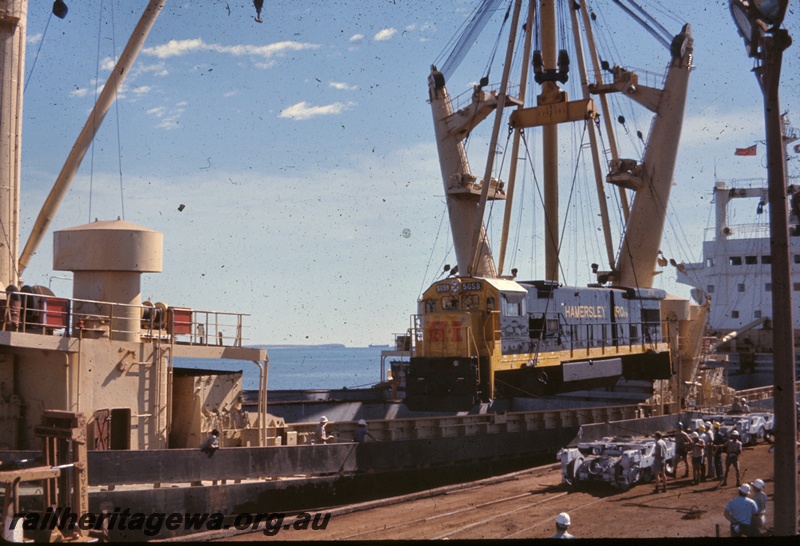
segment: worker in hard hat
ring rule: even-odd
[[[739,457],[743,450],[743,446],[739,439],[739,432],[736,430],[732,430],[731,437],[725,444],[726,459],[725,464],[725,472],[722,485],[727,485],[727,479],[730,466],[733,465],[736,471],[736,485],[740,487]]]
[[[736,537],[747,536],[752,537],[760,534],[753,522],[757,517],[758,508],[754,500],[748,497],[752,488],[747,484],[742,484],[739,488],[739,496],[730,501],[726,506],[724,512],[724,516],[730,523],[730,531],[732,537]]]
[[[328,422],[329,422],[326,416],[322,416],[317,427],[317,431],[316,438],[319,443],[329,443],[334,441],[334,436],[330,434],[327,429]]]
[[[563,512],[558,514],[555,521],[557,530],[556,534],[549,538],[562,539],[571,539],[576,537],[568,532],[571,522],[570,516],[567,513]]]
[[[373,440],[377,440],[369,433],[367,423],[364,419],[360,419],[357,424],[357,426],[354,435],[354,441],[358,443],[363,443],[367,436]]]
[[[724,451],[724,446],[727,441],[727,439],[722,432],[720,423],[715,421],[712,424],[714,435],[712,443],[711,461],[708,463],[711,468],[711,477],[722,478],[723,472],[722,456]]]
[[[753,480],[752,486],[755,491],[752,498],[758,507],[756,526],[759,531],[765,527],[766,523],[767,495],[765,491],[765,485],[764,481],[760,479]]]
[[[714,478],[713,453],[713,447],[715,432],[710,421],[706,421],[704,424],[705,428],[705,433],[706,451],[704,461],[704,473],[703,480]]]
[[[707,471],[710,466],[710,448],[712,441],[713,434],[710,430],[710,425],[701,424],[697,429],[700,438],[704,444],[704,452],[700,467],[701,467],[700,477],[700,481],[705,481],[707,477]]]
[[[693,432],[691,436],[692,440],[692,444],[691,448],[692,454],[692,467],[693,475],[692,484],[699,484],[702,477],[702,468],[705,452],[705,443],[701,437],[700,437],[698,432]]]
[[[684,429],[684,425],[682,422],[678,422],[675,427],[675,452],[672,465],[675,476],[677,479],[678,465],[682,460],[686,465],[686,469],[683,478],[687,477],[689,473],[689,469],[688,454],[691,449],[692,442],[691,439]]]
[[[655,489],[653,493],[666,492],[666,474],[665,469],[667,449],[666,442],[663,440],[661,432],[655,432],[654,436],[656,441],[655,448],[653,454],[654,458],[652,467],[655,475]],[[659,484],[661,484],[661,489],[659,489]]]

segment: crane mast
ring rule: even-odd
[[[21,132],[22,116],[18,114],[22,110],[24,75],[27,10],[27,0],[12,0],[0,4],[0,65],[5,67],[0,84],[0,223],[0,278],[1,288],[19,282],[16,264],[19,236],[19,196],[21,165]]]

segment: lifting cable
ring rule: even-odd
[[[488,85],[491,68],[493,65],[503,31],[508,20],[513,3],[509,2],[503,21],[496,35],[494,44],[489,58],[486,65],[484,78],[481,79],[480,86]]]
[[[569,214],[570,207],[575,191],[576,182],[578,174],[578,169],[585,139],[588,132],[587,129],[587,124],[592,122],[588,119],[584,124],[579,146],[578,149],[578,156],[575,158],[573,174],[570,187],[570,191],[567,203],[565,208],[566,212],[564,216],[564,220],[560,232],[560,238],[557,249],[558,262],[562,277],[567,277],[561,263],[561,250],[566,233],[567,221]]]
[[[98,20],[97,48],[96,57],[95,87],[94,102],[96,104],[98,99],[99,91],[99,80],[100,54],[101,39],[100,39],[102,24],[103,2],[101,1]],[[89,193],[88,216],[87,222],[91,223],[92,213],[93,189],[94,159],[94,151],[96,138],[92,138],[89,153]],[[93,130],[96,137],[97,129],[96,118],[93,114],[92,119],[94,125]]]
[[[446,201],[448,196],[445,196],[445,205],[440,221],[435,238],[431,247],[431,251],[425,271],[423,275],[418,298],[421,297],[424,292],[425,287],[431,283],[426,283],[427,276],[432,262],[434,252],[438,243],[439,237],[442,231],[442,226],[444,219],[448,214],[448,207]],[[445,254],[445,256],[439,269],[441,270],[444,262],[449,254],[449,249]]]
[[[473,13],[472,17],[467,25],[461,33],[453,49],[442,65],[440,71],[444,76],[446,82],[463,60],[464,57],[497,8],[501,0],[482,0],[481,4]]]
[[[124,198],[121,156],[121,137],[118,93],[115,93],[114,105],[116,114],[116,131],[117,135],[119,188],[120,186],[121,219],[125,220]],[[89,178],[89,222],[92,222],[92,211],[93,191],[94,157],[95,139],[92,139],[90,151],[89,166],[90,171]],[[98,45],[97,49],[95,83],[99,82],[100,60],[101,31],[103,22],[103,2],[101,2],[98,21]],[[116,51],[116,34],[113,2],[109,2],[111,11],[112,51],[112,58],[117,60]],[[95,88],[95,104],[97,103],[98,95],[101,89],[96,83]]]
[[[116,123],[117,135],[119,183],[120,195],[121,219],[125,220],[124,194],[122,168],[121,137],[120,124],[119,101],[117,95],[114,102],[116,114]],[[116,58],[116,42],[115,38],[116,34],[113,1],[111,2],[112,36],[112,52],[114,55],[115,60]]]
[[[53,15],[52,11],[48,18],[41,38],[30,70],[27,76],[23,90],[23,94],[27,89],[27,87],[30,82],[43,45],[46,37],[48,28]]]

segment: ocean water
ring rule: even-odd
[[[335,346],[312,346],[266,347],[269,361],[268,390],[311,389],[330,389],[364,387],[380,382],[380,352],[387,347],[353,347]],[[210,369],[243,372],[243,389],[254,390],[258,387],[258,367],[251,362],[226,360],[175,358],[173,365],[177,368]]]

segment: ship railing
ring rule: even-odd
[[[668,67],[662,72],[656,72],[651,70],[629,66],[625,67],[622,67],[625,71],[633,73],[636,75],[639,85],[644,85],[653,88],[663,88],[668,74]]]
[[[135,305],[74,298],[62,298],[51,295],[26,292],[7,291],[5,301],[0,301],[2,330],[6,331],[67,337],[76,337],[122,341],[142,341],[155,339],[184,344],[204,346],[243,346],[244,318],[248,314],[194,309],[147,303]]]
[[[770,229],[769,224],[735,224],[726,226],[730,233],[726,239],[745,239],[759,237],[769,237]],[[717,228],[705,228],[704,236],[706,241],[715,240],[717,235]]]
[[[474,89],[471,88],[455,96],[451,96],[451,107],[454,112],[456,112],[470,105],[473,101]],[[507,89],[507,95],[513,97],[521,98],[519,95],[519,84],[509,82]],[[499,93],[500,83],[491,85],[485,86],[481,89],[487,92],[495,91]]]
[[[767,191],[767,180],[763,178],[736,178],[732,179],[717,179],[715,183],[725,183],[725,191],[745,189],[762,189]],[[796,184],[800,182],[800,176],[787,176],[787,185],[792,184]]]

